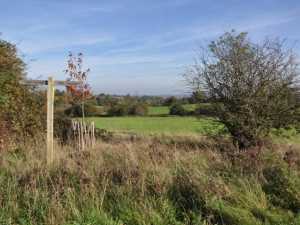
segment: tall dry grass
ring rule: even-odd
[[[250,224],[300,224],[300,160],[298,147],[270,144],[260,149],[254,149],[247,152],[238,152],[223,140],[216,140],[188,138],[141,138],[117,139],[107,142],[99,142],[95,148],[82,152],[77,152],[71,147],[56,146],[56,164],[51,168],[47,168],[44,157],[44,143],[38,140],[22,146],[16,146],[0,153],[0,224],[108,224],[163,224],[167,225],[196,224]]]

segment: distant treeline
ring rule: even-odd
[[[95,94],[90,97],[86,103],[101,106],[110,106],[125,102],[137,102],[146,104],[150,106],[171,106],[175,104],[187,104],[206,103],[210,101],[206,96],[204,92],[196,91],[189,96],[157,96],[145,95],[141,96],[129,95],[117,95],[101,93],[102,94]],[[56,90],[56,105],[62,105],[69,102],[68,97],[65,91]]]
[[[103,115],[103,111],[107,115],[113,116],[136,115],[142,116],[148,114],[148,107],[153,107],[166,106],[170,107],[170,114],[175,115],[185,115],[189,113],[184,111],[182,105],[204,103],[208,103],[209,99],[205,95],[205,94],[199,91],[200,92],[194,92],[189,96],[153,96],[145,95],[141,96],[125,95],[114,95],[102,93],[101,94],[93,95],[86,101],[85,106],[86,104],[85,110],[88,116],[96,116]],[[69,116],[81,116],[81,108],[77,105],[69,101],[68,94],[64,91],[56,90],[56,106],[62,110]],[[171,110],[173,108],[176,110]]]
[[[141,102],[149,105],[150,106],[170,106],[176,103],[183,104],[194,104],[200,102],[206,102],[207,100],[204,93],[200,92],[194,92],[189,96],[157,96],[145,95],[141,96],[125,95],[114,95],[106,94],[102,93],[95,96],[98,105],[102,106],[106,106],[112,104],[114,104],[125,101],[132,101]]]

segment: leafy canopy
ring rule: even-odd
[[[6,129],[9,129],[12,134],[19,138],[38,133],[43,127],[42,117],[43,113],[42,106],[43,108],[43,102],[42,97],[39,93],[35,92],[30,88],[22,85],[20,81],[25,78],[25,64],[19,56],[18,57],[16,46],[6,41],[0,39],[0,120],[1,124],[6,124]]]
[[[240,147],[244,148],[259,144],[262,138],[267,135],[272,127],[284,127],[295,123],[299,118],[297,111],[298,105],[296,99],[296,83],[299,76],[299,68],[295,56],[291,50],[286,48],[283,42],[277,39],[273,40],[267,39],[259,44],[251,42],[247,37],[247,33],[237,33],[233,31],[224,34],[215,41],[211,42],[207,48],[200,52],[199,60],[185,76],[188,82],[194,90],[205,90],[205,91],[214,104],[215,112],[220,121],[224,123],[233,137]]]

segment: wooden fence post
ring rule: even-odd
[[[54,81],[52,77],[49,77],[48,80],[47,99],[47,154],[47,165],[49,166],[53,163],[54,159],[54,145],[53,134],[54,114],[54,89],[55,89],[54,85]]]
[[[66,86],[71,85],[79,85],[83,84],[81,82],[73,81],[54,81],[52,77],[49,77],[48,80],[28,80],[22,81],[23,84],[36,86],[37,85],[48,85],[47,90],[47,138],[46,143],[47,147],[46,152],[46,158],[47,164],[49,167],[52,163],[53,165],[54,157],[54,139],[53,135],[54,127],[53,129],[54,123],[54,101],[55,89],[55,85],[62,85]]]

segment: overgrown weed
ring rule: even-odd
[[[115,142],[99,142],[95,148],[77,153],[71,146],[56,146],[56,162],[51,169],[46,167],[43,149],[44,144],[36,141],[23,146],[16,146],[8,151],[3,151],[0,155],[0,224],[7,224],[119,224],[172,224],[176,225],[191,224],[226,224],[230,225],[241,224],[291,224],[300,224],[300,171],[298,166],[289,162],[286,155],[290,150],[289,146],[282,144],[269,144],[262,147],[259,151],[255,149],[247,152],[239,152],[230,146],[226,140],[217,142],[203,139],[203,143],[194,145],[189,149],[190,144],[178,144],[172,141],[166,143],[154,138]],[[298,148],[293,146],[293,161],[299,161]],[[191,139],[185,140],[190,143]]]

